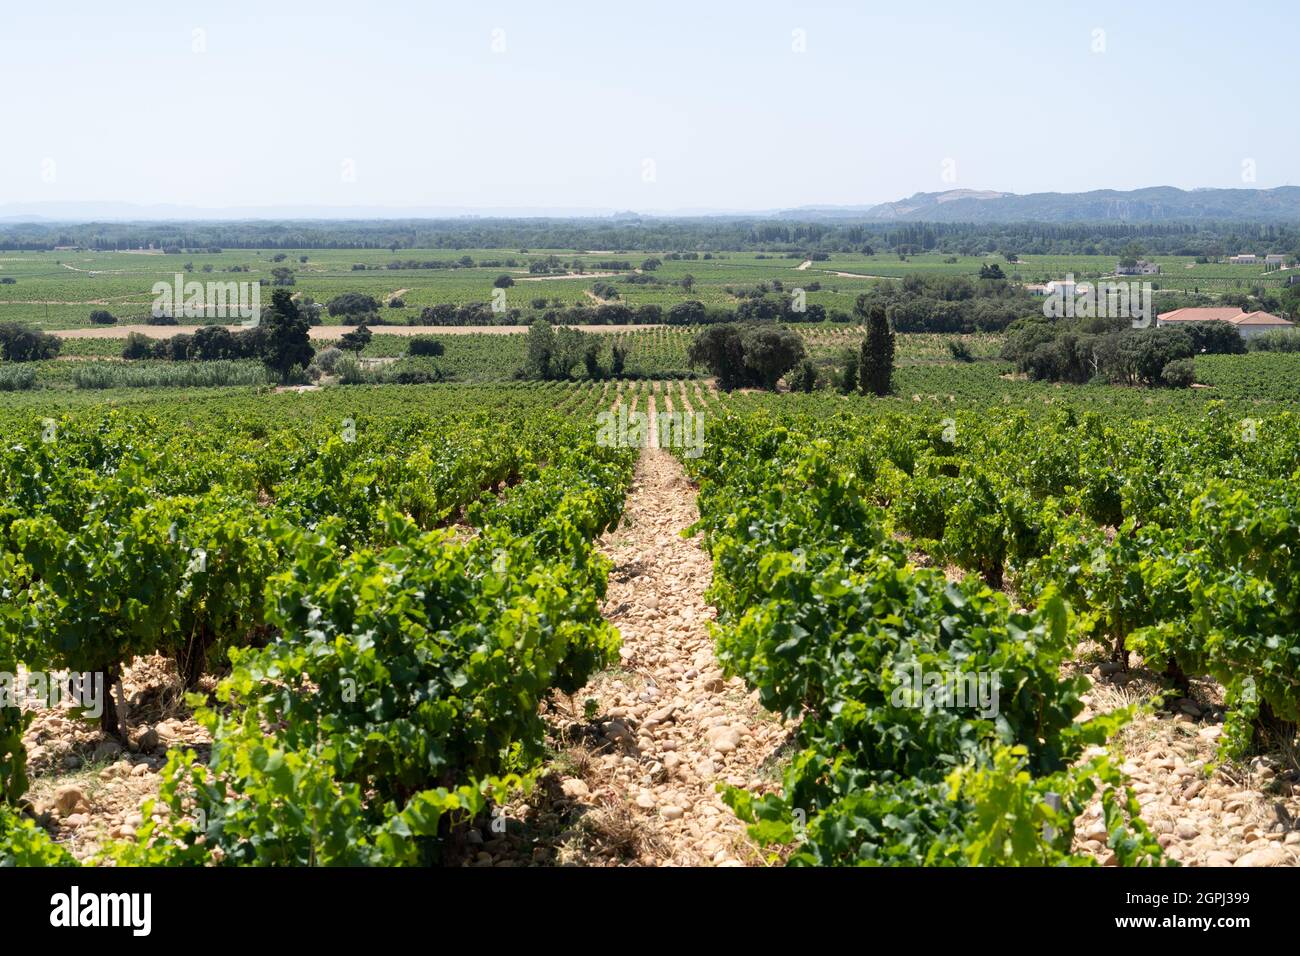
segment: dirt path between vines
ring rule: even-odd
[[[724,680],[707,626],[716,611],[704,601],[713,568],[699,538],[683,538],[679,532],[697,520],[696,495],[678,460],[665,449],[643,448],[627,503],[624,524],[601,539],[600,550],[614,563],[603,613],[622,633],[621,666],[602,672],[550,717],[557,728],[553,772],[529,802],[506,809],[509,817],[529,816],[528,837],[491,838],[470,864],[651,865],[735,866],[762,863],[762,857],[716,789],[720,783],[766,792],[778,788],[775,756],[788,734],[779,719],[765,711],[739,678]],[[662,393],[650,402],[648,411],[672,402]],[[533,843],[532,859],[521,859],[526,839]]]
[[[625,526],[602,540],[601,549],[615,564],[604,614],[619,628],[623,641],[623,668],[602,675],[577,696],[599,699],[604,737],[611,745],[584,783],[588,792],[583,801],[596,810],[611,803],[626,809],[641,832],[639,851],[632,862],[643,864],[734,865],[759,860],[740,823],[715,790],[718,783],[764,790],[775,782],[764,766],[785,737],[785,729],[746,692],[741,679],[723,680],[706,623],[716,616],[703,595],[711,580],[712,564],[699,539],[684,539],[679,532],[696,520],[695,494],[678,460],[667,451],[654,446],[643,451],[628,502]],[[655,396],[650,402],[651,422],[659,404]]]

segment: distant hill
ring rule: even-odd
[[[0,203],[0,225],[8,229],[19,224],[104,223],[294,222],[298,223],[500,221],[530,219],[561,221],[597,221],[619,227],[650,227],[653,223],[696,219],[822,221],[840,225],[848,223],[929,222],[988,224],[1028,222],[1055,223],[1146,223],[1199,221],[1300,223],[1300,187],[1287,186],[1270,189],[1186,189],[1154,187],[1129,191],[1101,190],[1079,193],[1019,193],[966,189],[919,193],[902,200],[877,204],[822,204],[753,210],[705,207],[637,211],[628,209],[547,207],[323,206],[315,205],[220,207],[87,201]]]
[[[918,193],[906,199],[872,207],[862,215],[869,220],[994,223],[1025,221],[1058,222],[1144,222],[1210,220],[1300,221],[1300,187],[1286,186],[1272,189],[1201,189],[1188,191],[1170,187],[1154,187],[1128,191],[1102,190],[1080,193],[1039,193],[1022,195],[989,191],[955,190],[933,193]]]

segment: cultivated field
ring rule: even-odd
[[[58,359],[0,363],[0,671],[98,673],[113,691],[89,717],[54,699],[0,708],[0,862],[141,865],[603,865],[936,864],[1286,866],[1300,863],[1297,660],[1296,471],[1300,464],[1300,353],[1199,355],[1194,389],[1031,382],[1000,358],[1003,334],[897,336],[891,394],[724,390],[687,356],[699,328],[594,326],[594,373],[576,361],[551,381],[525,381],[531,343],[524,327],[383,327],[332,370],[287,388],[258,360],[123,359],[127,333],[192,334],[179,326],[86,326],[92,304],[129,316],[175,256],[123,253],[4,256],[3,315],[65,327]],[[738,254],[661,265],[658,276],[695,275],[691,296],[734,306],[732,290],[759,282],[822,283],[809,297],[846,306],[879,276],[927,271],[967,276],[988,260],[835,256],[819,262]],[[531,289],[526,265],[388,271],[388,251],[302,251],[293,291],[324,301],[345,290],[401,296],[413,316],[423,303],[484,300],[509,268]],[[869,333],[853,322],[793,326],[810,363],[830,375]],[[616,253],[562,254],[589,273],[534,283],[571,302]],[[200,278],[229,266],[272,267],[265,252],[190,257]],[[1086,257],[1017,265],[1026,279],[1104,265]],[[627,295],[683,301],[682,287],[627,284]],[[311,327],[317,350],[343,343],[344,326]],[[408,349],[432,335],[441,349],[421,358]],[[504,250],[469,250],[472,260],[507,261]]]
[[[0,252],[0,278],[13,278],[14,284],[0,284],[0,321],[21,321],[47,330],[87,327],[91,310],[107,309],[125,326],[149,315],[154,282],[172,282],[179,272],[187,282],[272,281],[272,269],[292,269],[294,295],[324,303],[345,291],[369,294],[382,304],[398,296],[403,306],[384,310],[385,319],[400,324],[418,322],[422,308],[439,304],[491,303],[496,279],[509,274],[516,282],[505,291],[504,306],[534,314],[550,308],[594,305],[603,301],[670,306],[693,298],[711,306],[734,308],[741,300],[737,293],[778,282],[785,290],[805,289],[808,303],[849,314],[857,295],[884,279],[913,274],[976,277],[981,267],[996,262],[1013,281],[1041,282],[1071,274],[1080,279],[1113,275],[1115,256],[1026,256],[1012,265],[999,256],[895,255],[864,256],[836,253],[814,262],[798,254],[737,252],[693,253],[695,260],[669,259],[667,253],[627,252],[591,253],[578,250],[368,249],[364,250],[227,250],[219,253],[103,252]],[[1263,267],[1196,262],[1190,257],[1155,256],[1163,274],[1132,279],[1151,282],[1157,291],[1199,292],[1208,295],[1250,292],[1256,288],[1278,292],[1293,270],[1265,272]],[[559,275],[530,275],[529,263],[555,258]],[[618,299],[601,299],[596,285],[616,290]],[[658,258],[662,264],[648,273],[640,269],[647,259]],[[412,263],[439,264],[439,268],[391,268]],[[628,282],[629,278],[647,278],[654,282]]]

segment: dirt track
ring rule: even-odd
[[[137,324],[129,324],[60,330],[53,330],[49,333],[61,338],[76,339],[95,338],[122,339],[134,331],[159,340],[179,334],[192,334],[204,325],[190,325],[160,326]],[[521,334],[527,332],[529,327],[525,325],[499,326],[371,326],[370,331],[376,334],[406,335]],[[661,325],[648,324],[644,325],[591,325],[573,326],[581,331],[599,333],[661,328]],[[355,327],[334,325],[323,325],[310,328],[311,339],[322,340],[336,339]],[[242,331],[242,327],[238,325],[224,326],[232,332]]]

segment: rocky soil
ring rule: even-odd
[[[166,762],[166,751],[173,746],[189,746],[201,750],[209,741],[183,704],[183,692],[172,664],[160,656],[138,658],[124,672],[123,685],[129,705],[127,746],[102,733],[95,723],[73,718],[66,706],[38,709],[24,735],[31,785],[27,795],[41,823],[80,860],[89,860],[107,840],[132,837],[143,821],[140,804],[158,794],[159,772]]]
[[[1157,676],[1137,666],[1126,672],[1116,664],[1104,661],[1086,670],[1094,686],[1084,698],[1087,709],[1082,717],[1164,695],[1165,705],[1151,713],[1137,717],[1110,746],[1124,758],[1123,768],[1142,807],[1142,816],[1168,855],[1186,865],[1260,867],[1300,865],[1300,772],[1283,747],[1243,764],[1218,763],[1217,752],[1223,717],[1220,688],[1210,682],[1193,680],[1189,698],[1170,697]],[[1076,823],[1076,847],[1096,855],[1104,863],[1112,862],[1099,805],[1092,806]]]
[[[537,862],[577,865],[745,865],[764,861],[718,793],[719,784],[763,791],[777,787],[776,761],[789,729],[760,706],[739,679],[723,679],[706,625],[716,614],[703,598],[711,579],[711,562],[698,539],[679,535],[696,520],[695,495],[678,461],[665,450],[644,450],[631,491],[624,525],[601,540],[601,549],[614,563],[604,614],[622,633],[621,665],[600,674],[552,715],[556,727],[554,771],[531,802],[508,806],[503,834],[471,833],[471,840],[484,845],[466,861],[477,866]]]

